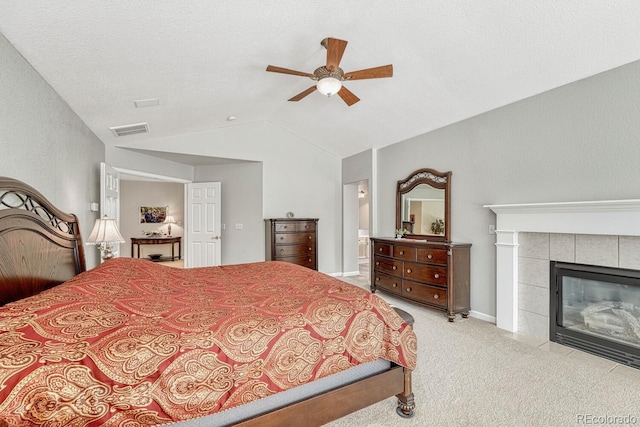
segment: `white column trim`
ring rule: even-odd
[[[496,326],[500,328],[513,332],[518,332],[518,231],[506,230],[496,230]]]

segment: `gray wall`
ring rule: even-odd
[[[375,235],[392,235],[395,221],[395,186],[397,180],[420,168],[428,167],[443,171],[452,171],[452,240],[472,243],[471,268],[471,306],[473,311],[495,316],[495,235],[488,235],[488,225],[495,223],[495,216],[482,206],[486,204],[622,199],[640,199],[640,119],[640,63],[636,62],[602,74],[585,79],[382,149],[378,151],[377,171],[378,197],[376,206],[380,227]]]
[[[221,261],[223,265],[251,262],[265,261],[265,231],[263,217],[263,166],[261,162],[249,162],[236,164],[209,166],[195,166],[195,182],[221,182],[221,219],[226,228],[222,231],[222,252]],[[235,229],[235,224],[242,224],[242,230]]]
[[[104,160],[104,145],[85,125],[69,107],[1,34],[0,36],[0,154],[0,175],[19,179],[34,187],[63,211],[74,213],[78,216],[83,237],[87,238],[98,214],[89,211],[89,203],[99,201],[99,163]],[[99,263],[99,252],[92,246],[86,246],[85,250],[88,269]]]
[[[120,256],[131,257],[131,237],[143,237],[143,231],[150,231],[156,229],[167,232],[168,224],[154,224],[140,223],[140,206],[168,206],[168,215],[172,215],[178,223],[172,225],[171,236],[183,236],[184,212],[184,184],[176,183],[127,180],[121,180],[120,191],[120,230],[127,243],[121,245]],[[171,245],[141,245],[140,250],[140,257],[144,258],[151,253],[160,253],[166,256],[171,256]],[[134,246],[134,253],[137,257],[137,246]],[[177,243],[174,247],[174,251],[178,250]]]

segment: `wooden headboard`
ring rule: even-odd
[[[43,195],[29,185],[11,178],[0,177],[0,305],[30,296],[59,284],[86,270],[84,251],[77,217],[72,214],[64,213],[51,204]]]

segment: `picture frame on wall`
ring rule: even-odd
[[[140,223],[162,223],[165,221],[167,214],[167,206],[160,207],[140,206]]]

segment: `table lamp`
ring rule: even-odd
[[[94,226],[87,240],[86,244],[91,245],[97,245],[98,249],[101,251],[103,260],[113,259],[112,244],[117,243],[124,243],[125,239],[121,235],[118,230],[115,219],[106,217],[96,219]]]
[[[171,236],[171,224],[173,224],[177,223],[173,216],[169,215],[168,215],[163,222],[168,224],[168,236]]]

